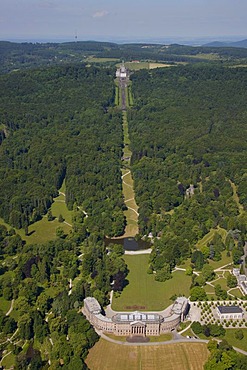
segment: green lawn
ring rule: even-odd
[[[117,85],[115,88],[115,99],[114,103],[117,107],[119,104],[119,88]]]
[[[2,310],[5,315],[6,313],[6,311],[7,313],[11,305],[11,301],[8,301],[2,297],[0,297],[0,306],[1,312]]]
[[[60,189],[59,190],[60,192],[65,193],[66,191],[65,180],[64,180],[62,185]]]
[[[124,310],[129,311],[133,310],[133,306],[137,306],[141,309],[147,311],[154,310],[158,311],[164,309],[173,302],[169,298],[175,294],[183,294],[187,296],[189,295],[189,289],[191,282],[191,278],[181,271],[177,271],[173,273],[173,278],[163,283],[155,281],[155,274],[147,274],[149,255],[137,255],[133,256],[129,255],[125,255],[124,258],[130,271],[127,277],[129,284],[124,289],[119,298],[114,298],[112,306],[113,309],[119,311]]]
[[[129,101],[129,105],[132,106],[134,105],[133,97],[132,92],[132,87],[130,86],[128,86],[128,91]]]
[[[203,288],[205,289],[206,293],[215,293],[215,288],[210,285],[206,284]]]
[[[243,294],[241,292],[239,288],[236,288],[232,290],[228,293],[230,293],[236,297],[241,298],[243,298]]]
[[[184,331],[181,335],[185,337],[189,336],[194,337],[194,334],[192,330],[191,329],[190,327],[189,330],[188,328],[185,332]]]
[[[5,222],[1,217],[0,219],[0,225],[4,225],[8,230],[11,229],[11,226]]]
[[[163,334],[159,336],[150,336],[149,339],[150,337],[150,342],[163,342],[172,340],[172,333],[165,333],[167,334]]]
[[[215,269],[219,268],[226,265],[229,265],[232,263],[232,259],[231,255],[229,258],[227,255],[227,251],[224,251],[220,254],[222,255],[222,259],[219,261],[213,261],[209,259],[208,260],[209,264]],[[231,268],[232,267],[227,266],[227,268],[229,267],[231,270]]]
[[[215,261],[208,259],[208,263],[215,269],[219,268],[223,266],[228,265],[224,268],[231,270],[233,266],[232,263],[232,259],[231,255],[229,258],[227,255],[227,251],[224,251],[220,254],[222,255],[222,259],[219,261]],[[184,268],[186,268],[185,269],[191,265],[191,259],[188,259],[184,261],[177,267]]]
[[[46,216],[39,221],[33,224],[29,225],[28,230],[29,236],[25,235],[24,229],[16,230],[16,234],[17,232],[21,237],[24,240],[29,244],[42,243],[52,240],[56,239],[56,230],[58,227],[62,227],[65,234],[69,233],[72,227],[64,223],[59,223],[57,219],[55,219],[52,221],[48,221]],[[54,201],[51,207],[51,210],[54,217],[58,217],[60,213],[67,223],[72,224],[72,213],[74,212],[68,210],[65,201],[65,197],[61,193],[58,197],[54,198]],[[4,220],[0,218],[0,224],[6,226],[9,230],[11,226],[4,222]],[[60,190],[61,192],[65,193],[65,181]]]
[[[87,62],[92,63],[102,63],[113,62],[117,62],[120,60],[116,58],[105,58],[97,57],[91,56],[93,57],[89,57],[85,60],[87,60]]]
[[[242,329],[244,334],[244,338],[241,340],[236,339],[235,336],[235,332],[240,329],[227,329],[224,337],[231,345],[241,349],[245,351],[247,351],[247,329]]]
[[[26,241],[27,244],[44,243],[48,241],[56,239],[56,230],[58,227],[62,227],[66,235],[70,232],[71,228],[70,226],[64,223],[59,223],[56,219],[52,221],[49,222],[45,216],[43,219],[33,224],[29,225],[28,229],[29,235],[25,235],[25,233],[23,229],[16,230],[16,233],[20,235],[22,239]],[[6,226],[10,230],[11,226],[7,224],[1,219],[0,220],[0,224]],[[65,215],[61,212],[63,216]]]
[[[201,249],[200,248],[207,245],[207,243],[211,241],[212,240],[215,233],[216,232],[218,232],[222,237],[224,242],[226,237],[227,231],[224,229],[219,227],[216,229],[211,229],[208,234],[205,235],[197,244],[197,248]]]
[[[234,182],[233,183],[230,179],[229,182],[230,182],[233,192],[233,198],[237,205],[239,210],[239,212],[241,215],[244,211],[243,205],[240,203],[239,198],[237,192],[237,187]]]
[[[125,62],[125,67],[130,70],[137,71],[135,70],[145,69],[149,69],[149,62],[138,62],[140,63],[132,62]],[[115,66],[119,67],[121,66],[121,65],[120,63]]]
[[[65,197],[62,195],[60,195],[56,198],[54,198],[54,202],[51,207],[52,216],[57,217],[61,214],[67,223],[72,224],[72,217],[73,211],[69,211],[67,207],[65,201]]]
[[[190,258],[184,261],[179,265],[177,267],[181,268],[186,269],[191,266],[191,259]]]
[[[222,289],[226,290],[230,289],[227,287],[227,282],[225,278],[219,278],[221,279],[217,279],[217,280],[212,282],[212,283],[215,287],[218,283],[220,285]]]
[[[57,219],[55,219],[52,221],[48,221],[46,217],[43,218],[43,219],[29,226],[29,236],[25,236],[24,230],[18,230],[18,232],[24,241],[25,239],[28,245],[29,244],[33,244],[37,243],[41,244],[47,242],[47,241],[56,239],[56,230],[58,227],[62,227],[64,231],[65,235],[69,233],[71,229],[72,228],[64,223],[59,223]]]
[[[4,369],[13,369],[13,365],[15,364],[15,358],[16,356],[12,353],[11,353],[3,359],[1,363],[1,365],[2,365]]]

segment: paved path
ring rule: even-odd
[[[205,340],[190,338],[192,339],[186,338],[174,339],[166,341],[156,342],[151,342],[143,343],[133,342],[135,343],[124,341],[119,341],[109,337],[100,331],[97,331],[98,335],[102,338],[112,343],[127,346],[156,346],[181,343],[208,343],[209,340]]]
[[[11,304],[11,305],[8,311],[5,315],[7,316],[12,312],[14,303],[14,299],[12,299]]]
[[[96,331],[99,336],[104,339],[112,343],[120,345],[129,346],[153,346],[168,345],[182,343],[187,343],[191,344],[196,343],[203,343],[207,344],[210,340],[205,340],[193,338],[185,338],[174,339],[166,341],[157,342],[137,343],[132,343],[125,341],[120,341],[110,338],[100,331]],[[247,352],[236,347],[233,347],[234,350],[246,356],[247,356]],[[220,339],[216,341],[220,342]]]
[[[228,266],[233,264],[234,263],[229,263],[227,264],[222,266],[214,270],[216,272],[224,271],[228,271],[232,269],[231,268],[224,270],[223,269]]]
[[[139,213],[134,209],[128,206],[127,205],[128,209],[129,209],[133,211],[133,212],[137,214],[138,217],[139,215]]]
[[[130,169],[128,172],[121,176],[122,179],[124,184],[129,187],[132,188],[134,187],[131,185],[130,185],[124,181],[124,177],[132,173],[131,172]]]
[[[186,331],[191,327],[192,323],[192,321],[189,325],[189,326],[186,327],[186,328],[179,332],[177,333],[180,335]]]
[[[134,251],[127,251],[126,249],[124,254],[129,255],[138,255],[149,254],[153,251],[152,250],[150,247],[149,249]]]
[[[68,225],[68,226],[72,227],[72,225],[66,221],[64,221],[62,222]]]

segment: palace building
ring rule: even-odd
[[[97,329],[107,333],[111,333],[117,336],[157,336],[175,329],[180,322],[184,320],[189,310],[189,305],[188,300],[184,297],[178,297],[175,302],[171,307],[168,314],[165,316],[159,313],[151,312],[137,312],[139,311],[131,312],[117,313],[110,318],[102,314],[101,306],[95,298],[91,297],[84,298],[84,305],[83,312],[92,325]]]
[[[124,67],[124,63],[121,64],[123,65],[119,66],[121,67],[117,69],[116,73],[116,77],[119,78],[125,78],[123,79],[127,78],[127,70],[125,66]]]

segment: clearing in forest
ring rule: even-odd
[[[138,208],[135,199],[134,187],[130,164],[131,160],[132,153],[130,149],[130,140],[129,136],[128,127],[127,113],[125,109],[127,107],[131,104],[133,104],[133,98],[130,90],[128,86],[128,82],[127,80],[124,82],[119,80],[119,84],[116,88],[116,96],[118,96],[115,101],[119,101],[119,105],[122,109],[122,119],[123,137],[124,145],[122,159],[123,163],[122,170],[122,183],[123,195],[125,204],[128,209],[123,212],[126,218],[126,223],[125,232],[122,237],[133,237],[137,235],[139,231],[138,224],[138,215],[139,217]],[[123,101],[125,101],[125,106],[123,105]]]

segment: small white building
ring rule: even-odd
[[[247,279],[246,275],[242,274],[240,274],[240,269],[238,268],[233,268],[232,273],[235,277],[236,276],[238,282],[238,286],[241,291],[243,295],[247,295]]]
[[[238,277],[240,274],[240,269],[238,268],[233,268],[232,273],[234,276]]]
[[[192,197],[193,197],[194,193],[195,193],[195,189],[193,184],[190,184],[190,187],[186,189],[185,196],[186,199],[188,199]]]
[[[247,281],[245,280],[243,281],[239,281],[239,287],[243,294],[246,295],[247,295]]]
[[[227,319],[227,320],[232,319],[242,319],[244,314],[242,308],[241,308],[237,306],[218,306],[217,308],[217,312],[219,316],[220,320]]]

